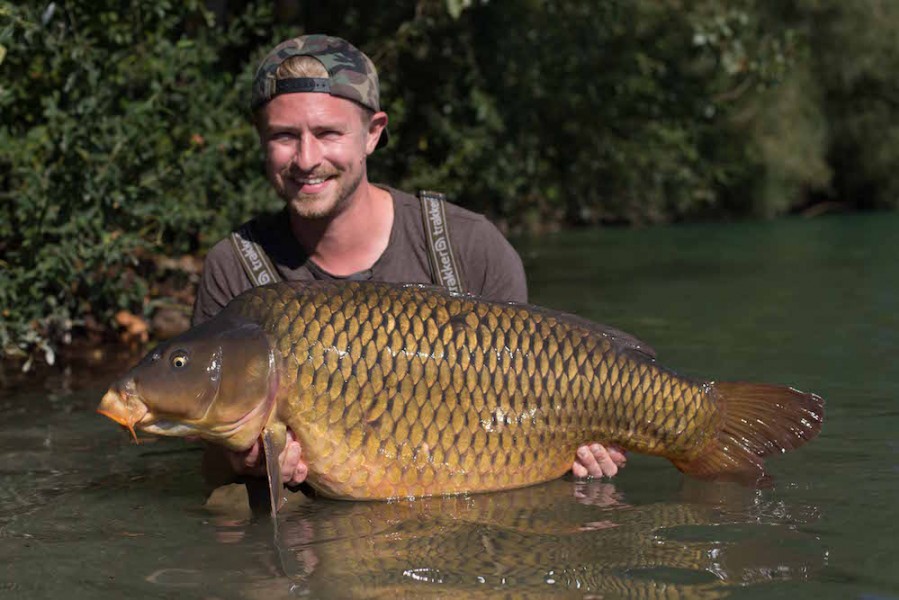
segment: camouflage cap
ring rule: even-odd
[[[287,93],[318,92],[351,100],[375,112],[380,111],[378,74],[373,63],[366,55],[348,42],[340,38],[317,34],[302,36],[284,41],[275,47],[262,61],[254,77],[250,105],[253,112],[276,96]],[[281,63],[292,56],[311,56],[320,61],[329,74],[329,78],[315,78],[305,77],[276,79],[276,73]],[[388,140],[386,128],[382,133],[378,146],[384,146]]]

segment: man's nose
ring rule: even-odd
[[[322,154],[320,145],[318,141],[314,136],[304,135],[298,141],[294,158],[295,165],[301,170],[305,172],[314,170],[322,161]]]

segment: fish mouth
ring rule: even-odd
[[[246,424],[267,417],[271,408],[271,402],[262,403],[244,417],[236,422],[223,424],[217,427],[203,428],[205,417],[194,421],[172,420],[156,417],[144,402],[137,398],[135,394],[129,393],[127,384],[124,389],[110,389],[103,397],[97,409],[98,413],[112,420],[127,429],[136,443],[141,443],[135,432],[137,428],[149,433],[166,436],[183,437],[196,434],[203,438],[221,439],[231,437]]]
[[[136,434],[135,427],[147,414],[149,410],[145,404],[127,391],[127,384],[123,390],[112,388],[106,392],[97,408],[97,412],[128,429],[136,443],[140,443]]]
[[[203,432],[196,427],[189,424],[175,422],[160,419],[141,426],[143,430],[154,434],[172,437],[183,437],[187,438],[195,436],[201,440],[203,436]]]

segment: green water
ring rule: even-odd
[[[661,363],[689,375],[782,383],[819,393],[828,401],[822,436],[804,448],[769,461],[775,487],[759,491],[728,485],[688,481],[664,460],[631,455],[627,468],[611,482],[562,480],[514,492],[390,504],[308,501],[295,495],[281,518],[281,539],[276,548],[266,521],[254,522],[224,499],[216,508],[204,508],[197,470],[199,449],[177,439],[139,445],[92,411],[111,375],[96,375],[88,380],[62,374],[5,390],[0,397],[0,598],[133,598],[573,597],[899,598],[899,572],[895,567],[899,541],[899,378],[893,362],[899,348],[899,262],[893,241],[899,230],[899,215],[863,215],[779,222],[571,232],[518,245],[527,263],[533,302],[581,314],[632,332],[656,347]]]

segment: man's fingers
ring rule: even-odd
[[[606,449],[611,460],[616,464],[618,468],[625,466],[627,459],[627,455],[626,450],[618,446],[614,445],[608,445]]]
[[[608,450],[598,443],[590,444],[589,448],[598,466],[599,474],[591,473],[592,476],[597,477],[605,476],[612,477],[618,473],[618,466],[610,456]]]
[[[305,462],[300,460],[297,465],[294,471],[291,479],[285,482],[293,486],[298,485],[304,482],[307,476],[308,472],[308,468]]]
[[[572,466],[572,472],[575,477],[580,478],[585,478],[589,476],[589,473],[586,467],[582,465],[579,459],[576,459]]]
[[[602,470],[596,458],[595,454],[589,446],[581,446],[577,451],[577,457],[575,463],[580,465],[585,473],[581,476],[588,477],[601,477],[603,474]]]
[[[611,477],[617,474],[618,470],[626,464],[626,454],[623,449],[613,446],[608,449],[597,443],[578,447],[576,459],[572,467],[572,473],[577,477]]]
[[[288,483],[292,480],[298,463],[300,462],[301,448],[299,442],[289,442],[286,446],[280,457],[280,465],[283,483]]]
[[[302,450],[301,446],[290,429],[288,429],[287,439],[287,443],[279,458],[283,483],[290,485],[298,485],[306,479],[308,470],[307,466],[301,459]]]
[[[234,474],[245,476],[259,476],[264,475],[265,471],[261,458],[261,444],[257,441],[250,448],[244,451],[233,451],[223,447],[218,448],[218,452],[227,462],[228,466]]]
[[[242,457],[243,468],[250,469],[259,465],[260,461],[260,449],[261,445],[258,439]],[[239,452],[238,456],[240,456]]]

